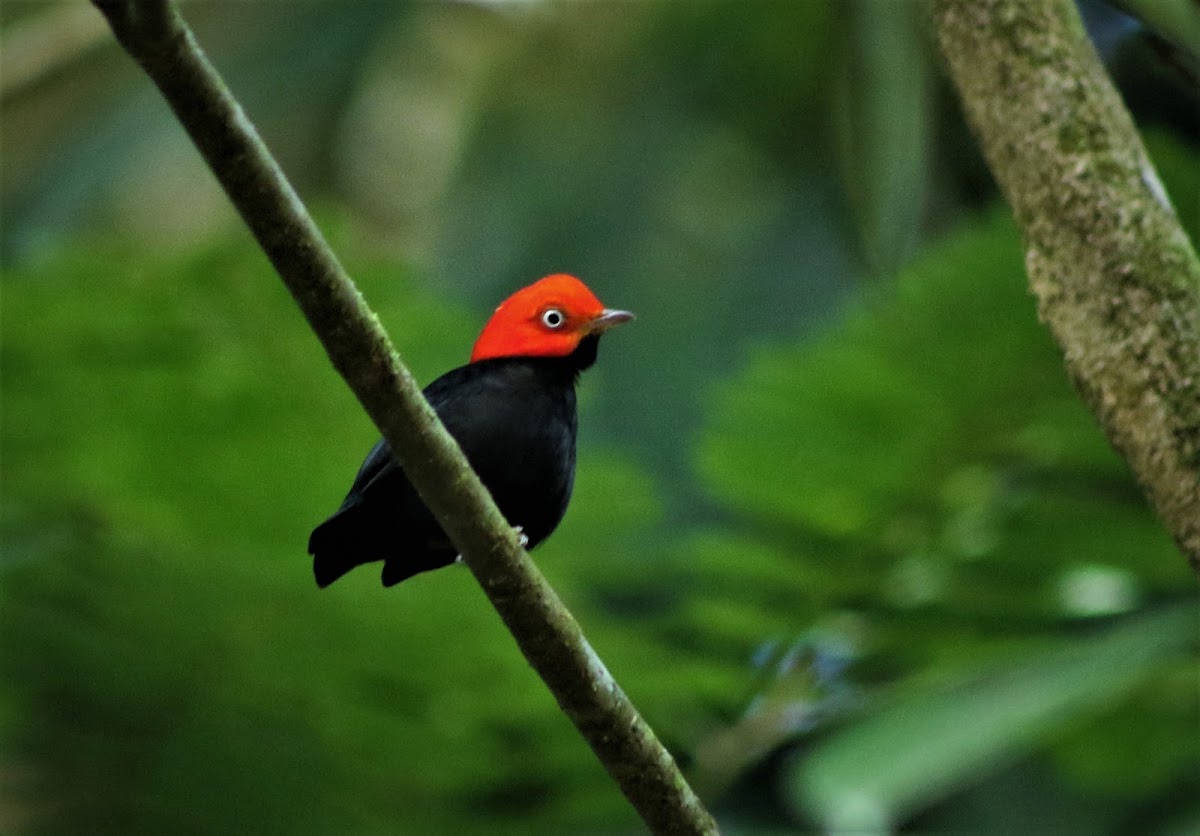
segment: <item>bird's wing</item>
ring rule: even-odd
[[[386,441],[381,438],[372,448],[360,467],[342,507],[356,504],[374,484],[395,479],[398,472],[402,472]],[[454,369],[444,374],[431,383],[423,392],[441,419],[449,425],[459,422],[445,420],[457,411],[451,405],[463,399],[464,390],[462,383],[475,377],[475,370],[468,366]],[[455,428],[451,427],[451,433],[456,435]]]
[[[387,476],[390,472],[398,469],[398,465],[393,456],[385,440],[380,439],[372,448],[361,465],[351,487],[340,508],[339,512],[361,502],[370,485]]]

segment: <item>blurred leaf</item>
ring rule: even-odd
[[[1143,131],[1143,139],[1162,182],[1169,192],[1172,203],[1184,229],[1190,236],[1194,247],[1200,245],[1200,166],[1197,162],[1197,148],[1186,144],[1166,130],[1149,128]]]
[[[923,11],[917,4],[890,0],[853,0],[841,5],[849,23],[842,32],[844,39],[834,97],[840,168],[856,221],[866,262],[877,275],[888,275],[907,261],[916,245],[924,211],[927,174],[926,149],[929,143],[929,51],[925,50],[917,20]]]
[[[1100,794],[1122,802],[1132,800],[1154,802],[1155,797],[1170,797],[1172,791],[1191,784],[1192,808],[1200,813],[1200,734],[1181,734],[1181,730],[1200,728],[1200,665],[1194,653],[1190,658],[1181,658],[1151,682],[1146,684],[1122,707],[1103,721],[1103,731],[1087,725],[1068,735],[1052,749],[1053,761],[1060,768],[1065,780],[1094,794]],[[1194,610],[1193,636],[1200,636],[1200,610]]]
[[[1186,53],[1190,68],[1194,74],[1200,67],[1200,7],[1192,0],[1116,0],[1114,5],[1139,19],[1159,35]]]
[[[797,763],[792,779],[792,797],[834,833],[885,830],[917,808],[928,805],[1078,719],[1100,711],[1161,670],[1164,663],[1182,653],[1197,636],[1196,610],[1191,603],[1118,625],[1098,635],[1058,642],[1055,646],[1012,661],[989,665],[955,682],[928,685],[893,701],[887,708],[835,735]]]

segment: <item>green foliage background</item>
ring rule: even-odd
[[[197,6],[199,32],[313,193],[326,195],[318,217],[421,380],[461,362],[486,311],[516,282],[574,263],[608,302],[638,310],[638,323],[607,338],[598,367],[584,378],[579,486],[566,522],[537,556],[626,690],[676,752],[728,829],[1172,832],[1200,826],[1200,751],[1195,581],[1073,392],[1027,293],[1016,232],[979,177],[910,8],[857,4],[845,19],[824,4],[709,4],[621,12],[598,3],[526,17],[444,6],[306,8],[280,32],[244,9],[240,29],[282,44],[256,64]],[[383,591],[369,569],[318,593],[302,549],[308,530],[334,507],[374,434],[262,257],[198,174],[181,212],[171,201],[131,210],[147,194],[180,192],[171,166],[91,205],[87,223],[62,223],[61,208],[88,182],[179,141],[150,100],[121,100],[128,109],[105,133],[87,130],[10,191],[4,226],[0,456],[0,830],[61,833],[604,832],[637,830],[630,812],[516,650],[467,572],[449,568]],[[395,162],[363,104],[392,75],[457,145],[421,142],[424,158]],[[1163,126],[1148,128],[1152,155],[1189,231],[1200,229],[1200,158],[1193,138]],[[272,71],[286,89],[311,76],[314,140],[271,107]],[[382,192],[420,193],[399,171],[438,172],[442,202],[380,204]],[[149,137],[139,151],[120,130],[127,121]]]

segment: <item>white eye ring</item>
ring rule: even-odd
[[[554,329],[560,328],[565,324],[566,320],[565,314],[560,310],[556,308],[549,308],[541,314],[541,321],[547,328]]]

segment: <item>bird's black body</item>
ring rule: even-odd
[[[475,362],[444,374],[425,389],[425,395],[486,486],[510,524],[521,527],[531,549],[547,537],[563,519],[574,482],[577,420],[575,386],[579,373],[595,362],[599,335],[585,337],[574,352],[564,357],[503,357]],[[415,491],[382,439],[367,457],[339,511],[312,532],[309,542],[317,585],[324,587],[362,563],[384,560],[382,579],[386,587],[419,573],[455,562],[456,550]]]

